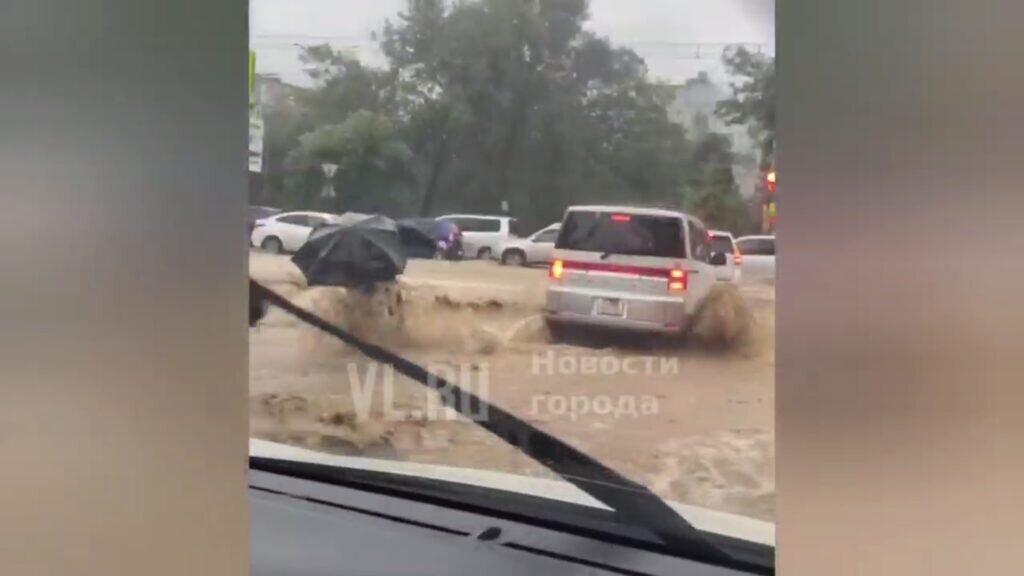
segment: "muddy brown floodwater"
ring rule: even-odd
[[[349,295],[342,289],[305,287],[300,273],[285,258],[253,252],[250,259],[251,275],[293,300],[362,336],[421,363],[590,454],[665,497],[687,503],[774,521],[774,286],[722,287],[700,319],[690,340],[682,343],[590,338],[568,344],[551,342],[540,318],[545,279],[544,270],[502,267],[492,262],[413,261],[397,285],[372,296]],[[259,326],[250,330],[250,418],[252,436],[342,454],[354,454],[551,477],[549,472],[467,420],[440,409],[440,403],[421,386],[365,359],[357,352],[273,309]]]

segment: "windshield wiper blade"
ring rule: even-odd
[[[443,403],[541,464],[565,480],[610,508],[622,521],[651,532],[673,551],[692,559],[719,565],[733,565],[738,561],[716,545],[647,487],[631,480],[583,452],[506,411],[428,371],[421,366],[377,345],[365,342],[315,314],[299,307],[275,292],[250,279],[250,309],[267,304],[274,305],[298,319],[335,337],[358,350],[371,359],[388,364],[402,375],[439,392]],[[487,413],[486,420],[475,416]]]

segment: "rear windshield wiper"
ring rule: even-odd
[[[622,521],[651,532],[675,553],[698,561],[727,566],[736,565],[739,561],[713,543],[709,539],[645,486],[629,479],[590,456],[527,422],[430,372],[419,365],[379,346],[362,341],[346,331],[310,312],[299,307],[275,292],[250,279],[250,324],[254,324],[270,305],[276,306],[300,320],[333,336],[358,350],[371,359],[388,364],[401,374],[439,392],[443,403],[546,467],[563,479],[612,509]],[[487,414],[486,420],[479,418],[479,414]]]

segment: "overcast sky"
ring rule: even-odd
[[[705,70],[718,80],[725,80],[720,61],[722,45],[735,43],[752,44],[774,55],[774,0],[590,0],[589,29],[619,45],[629,46],[644,58],[652,75],[659,79],[679,83]],[[396,16],[406,6],[406,0],[250,0],[251,42],[257,52],[257,72],[278,75],[287,82],[306,84],[306,78],[297,59],[297,44],[327,43],[354,51],[365,62],[382,66],[384,61],[371,37],[372,33],[381,29],[385,21]]]

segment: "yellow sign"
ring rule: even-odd
[[[255,64],[256,58],[255,51],[251,50],[249,52],[248,79],[249,79],[249,90],[250,96],[254,93],[255,70]]]

